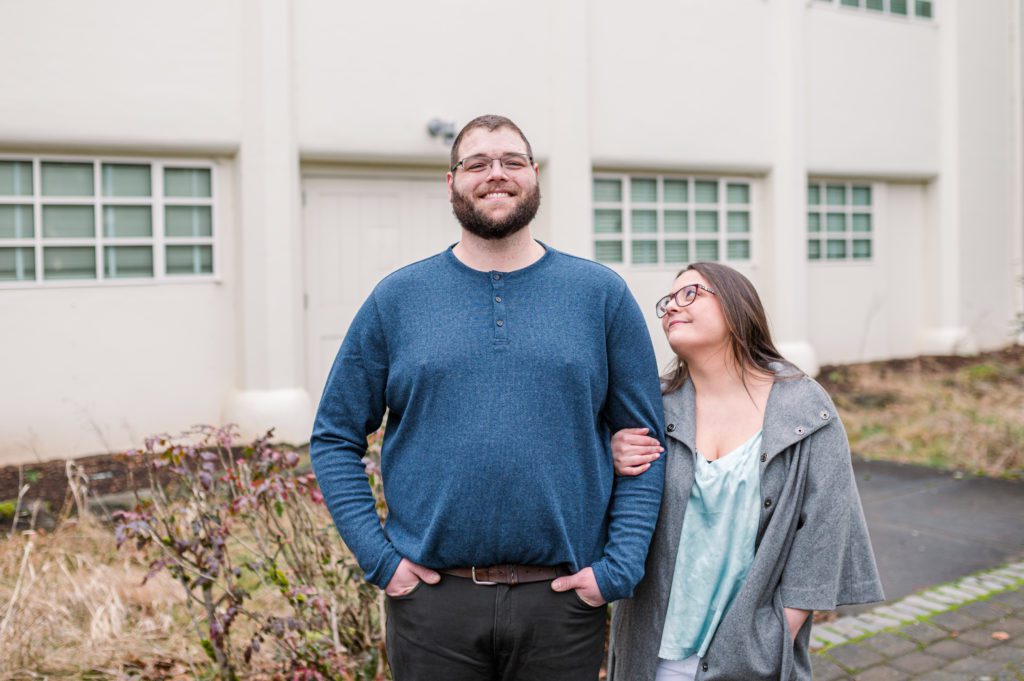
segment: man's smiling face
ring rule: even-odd
[[[540,204],[540,198],[537,166],[531,162],[521,169],[505,168],[501,163],[494,162],[482,172],[469,172],[461,166],[447,175],[449,196],[456,217],[466,230],[481,238],[490,240],[505,238],[527,226],[535,216]],[[526,143],[515,131],[507,127],[500,127],[494,130],[475,128],[469,131],[461,141],[458,151],[460,159],[482,155],[496,160],[509,153],[527,155]]]

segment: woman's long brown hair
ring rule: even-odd
[[[786,362],[773,343],[766,315],[758,293],[749,280],[733,268],[714,262],[697,262],[680,271],[677,277],[690,270],[696,271],[706,280],[709,288],[713,289],[723,311],[730,338],[729,344],[733,357],[741,371],[741,377],[745,387],[747,370],[755,368],[774,375],[770,362]],[[688,373],[686,363],[677,357],[663,378],[663,395],[676,391],[685,383]]]

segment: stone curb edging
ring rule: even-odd
[[[887,629],[918,621],[1011,588],[1024,586],[1024,561],[1005,565],[997,569],[979,572],[953,582],[929,588],[862,614],[846,616],[831,622],[813,625],[810,636],[811,650],[815,652],[877,633]]]

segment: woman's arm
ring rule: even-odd
[[[786,619],[788,629],[792,640],[795,640],[797,634],[803,625],[807,618],[811,615],[812,611],[793,608],[784,608],[784,615]]]
[[[649,468],[652,462],[658,459],[663,449],[657,439],[647,436],[648,428],[626,428],[615,433],[611,440],[615,474],[622,476],[635,476],[641,474]]]

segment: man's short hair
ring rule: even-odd
[[[498,115],[482,115],[473,119],[462,128],[456,137],[451,147],[449,167],[453,167],[460,159],[458,155],[458,150],[465,133],[477,128],[484,128],[491,131],[504,127],[509,128],[516,132],[525,143],[528,156],[533,159],[532,147],[522,131],[513,121],[506,117]]]

